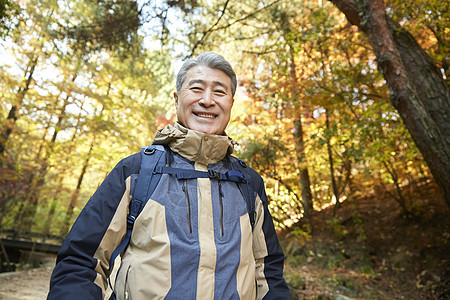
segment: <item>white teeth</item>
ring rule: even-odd
[[[211,118],[211,119],[215,118],[215,116],[207,114],[198,114],[199,117]]]

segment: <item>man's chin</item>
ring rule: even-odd
[[[190,129],[207,134],[214,134],[219,135],[221,134],[219,129],[209,126],[201,125],[203,126],[194,126],[190,127]]]

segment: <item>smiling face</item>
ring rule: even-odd
[[[231,86],[231,80],[223,71],[200,65],[192,68],[186,73],[186,77],[181,89],[178,93],[174,93],[178,121],[187,128],[210,134],[222,135],[230,119],[232,105],[234,100],[232,95]]]

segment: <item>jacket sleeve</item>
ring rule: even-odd
[[[262,178],[253,170],[254,174],[251,178],[255,181],[253,185],[256,190],[257,196],[255,206],[256,214],[255,225],[253,230],[254,250],[256,265],[257,299],[291,299],[289,289],[283,277],[284,254],[278,240],[271,215],[268,209],[268,202]]]
[[[109,174],[97,190],[92,196],[78,217],[61,247],[57,257],[56,264],[51,276],[49,293],[47,299],[102,299],[105,295],[109,273],[109,258],[122,239],[126,232],[126,221],[129,201],[130,175],[138,173],[140,166],[140,154],[137,153],[120,161]]]

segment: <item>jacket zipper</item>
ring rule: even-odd
[[[218,183],[219,191],[219,199],[220,215],[219,219],[221,232],[221,236],[225,235],[224,234],[223,217],[223,197],[224,195],[222,189],[221,182],[219,179]]]
[[[188,191],[187,180],[185,180],[184,183],[183,190],[185,194],[185,197],[187,205],[187,219],[189,231],[189,233],[192,233],[191,217],[190,208],[190,201]]]

